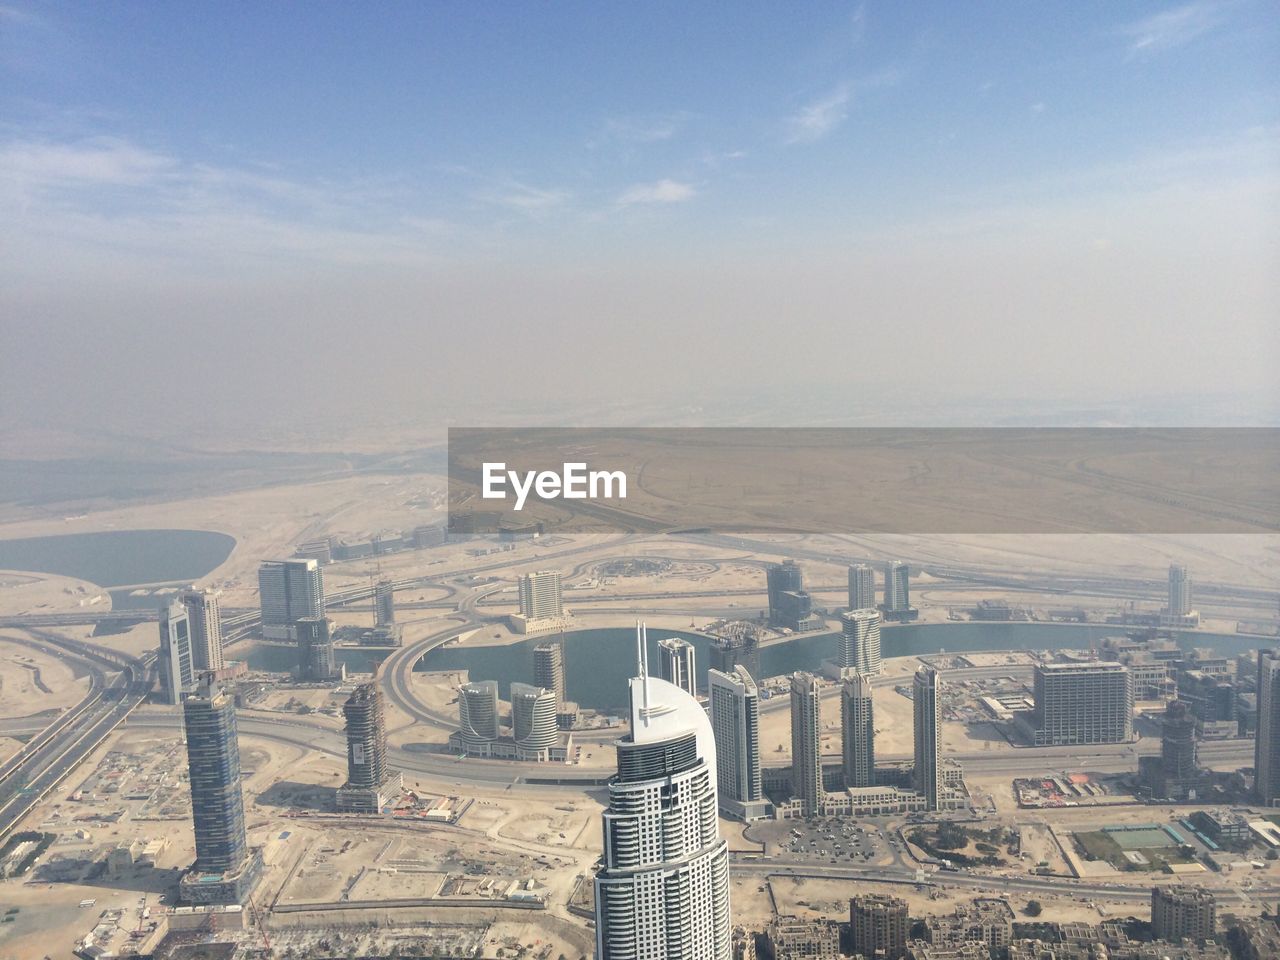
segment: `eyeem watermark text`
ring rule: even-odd
[[[562,499],[569,500],[627,498],[627,477],[624,471],[589,470],[584,462],[564,462],[560,473],[550,470],[521,472],[507,469],[505,462],[483,462],[482,499],[507,499],[507,485],[515,493],[514,510],[521,511],[531,490],[542,500]]]

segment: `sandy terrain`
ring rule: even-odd
[[[89,677],[85,675],[77,676],[70,664],[41,650],[15,641],[12,637],[22,635],[13,631],[8,638],[0,632],[0,718],[22,717],[49,711],[63,710],[79,702],[89,690]]]

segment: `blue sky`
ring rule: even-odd
[[[15,350],[71,349],[67,368],[88,375],[96,352],[74,357],[79,331],[97,329],[126,344],[178,323],[244,325],[269,349],[315,318],[318,287],[337,304],[370,306],[365,323],[394,337],[429,326],[417,344],[462,364],[479,345],[465,330],[486,326],[518,350],[538,346],[521,332],[535,322],[569,339],[632,347],[625,330],[648,324],[667,334],[710,327],[695,351],[751,371],[805,380],[812,366],[783,367],[733,344],[735,329],[763,333],[781,310],[822,356],[878,341],[873,331],[902,324],[918,349],[956,325],[972,330],[975,359],[1017,337],[1019,358],[1052,367],[1054,332],[1075,315],[1057,313],[1038,340],[1021,326],[1048,294],[1027,278],[1089,278],[1079,320],[1094,336],[1123,326],[1127,361],[1156,330],[1142,307],[1168,313],[1169,278],[1198,263],[1198,287],[1173,293],[1189,342],[1229,323],[1256,346],[1243,357],[1224,348],[1206,358],[1214,385],[1264,389],[1262,361],[1276,359],[1275,343],[1258,343],[1275,303],[1277,138],[1280,121],[1280,19],[1272,2],[893,4],[60,4],[0,0],[0,217],[9,222],[0,267],[9,277],[6,312],[26,320]],[[318,349],[305,361],[319,377],[351,357]],[[234,367],[247,382],[264,372],[248,360]],[[1010,391],[1045,382],[1040,374],[1008,381]],[[841,283],[856,265],[877,283]],[[917,291],[919,276],[936,277],[926,298]],[[867,325],[841,331],[841,313]],[[762,288],[743,297],[744,277]]]

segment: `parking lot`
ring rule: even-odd
[[[865,820],[858,821],[836,817],[821,817],[808,820],[774,821],[754,824],[745,832],[746,838],[767,844],[766,855],[774,858],[813,863],[822,862],[852,866],[869,866],[894,862],[898,855],[896,837],[883,831],[879,825]]]

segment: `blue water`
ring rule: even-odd
[[[73,534],[33,538],[0,540],[0,569],[52,574],[85,580],[103,587],[176,581],[191,582],[205,576],[223,563],[235,547],[235,538],[222,533],[196,530],[131,530]],[[145,606],[154,606],[155,602],[147,601]]]
[[[890,657],[949,652],[1016,649],[1084,649],[1106,636],[1124,633],[1123,629],[1112,626],[1069,624],[964,622],[960,623],[899,625],[882,629],[882,655]],[[568,697],[585,707],[603,711],[620,711],[626,707],[626,680],[635,673],[635,635],[632,627],[571,631],[564,635]],[[511,681],[532,681],[532,647],[556,635],[540,635],[506,646],[443,647],[429,653],[417,668],[424,670],[468,669],[472,680],[496,679],[505,698]],[[761,669],[765,676],[777,676],[800,670],[818,670],[823,661],[836,657],[838,633],[800,635],[761,649]],[[1182,633],[1176,638],[1182,648],[1211,647],[1231,657],[1267,644],[1266,639],[1206,633]],[[708,639],[676,630],[649,630],[649,657],[652,673],[657,674],[657,641],[668,636],[679,636],[695,645],[700,692],[706,689]]]

